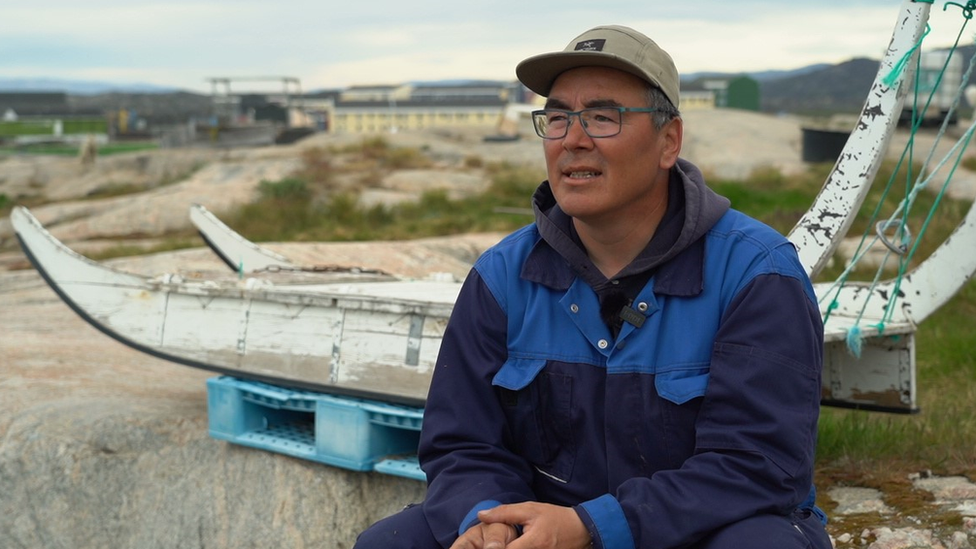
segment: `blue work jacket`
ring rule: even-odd
[[[419,457],[430,482],[423,510],[435,536],[446,547],[476,519],[476,511],[505,503],[538,501],[574,507],[591,534],[595,548],[677,547],[694,541],[721,527],[759,513],[789,514],[809,498],[811,486],[820,392],[823,337],[821,318],[813,290],[792,245],[780,233],[734,210],[728,210],[699,238],[657,269],[632,303],[644,320],[625,324],[615,338],[601,319],[596,293],[542,238],[536,223],[514,233],[481,256],[463,285],[443,341],[426,407]]]

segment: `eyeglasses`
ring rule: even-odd
[[[544,139],[560,139],[566,136],[571,125],[573,115],[578,117],[585,132],[590,138],[601,138],[612,137],[620,133],[622,128],[622,118],[624,112],[657,112],[658,108],[600,107],[596,107],[575,111],[571,111],[560,109],[546,109],[531,111],[534,128],[537,134]]]

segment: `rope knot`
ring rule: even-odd
[[[965,5],[955,2],[946,2],[943,8],[943,11],[947,11],[947,10],[950,5],[957,6],[962,9],[963,15],[965,19],[970,20],[973,18],[974,11],[976,11],[976,0],[969,0]]]

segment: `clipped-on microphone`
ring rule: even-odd
[[[644,315],[632,307],[624,305],[621,309],[619,315],[622,320],[638,328],[641,328],[646,319]]]

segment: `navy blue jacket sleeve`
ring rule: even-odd
[[[470,525],[472,509],[535,499],[530,488],[531,471],[526,461],[506,449],[511,447],[507,424],[491,381],[507,357],[507,320],[501,308],[477,272],[473,269],[463,285],[445,333],[433,376],[425,411],[419,450],[420,462],[428,478],[428,492],[424,504],[425,515],[435,537],[446,548],[457,538],[459,530]]]
[[[662,549],[683,546],[717,528],[759,513],[787,514],[805,500],[812,485],[812,473],[819,404],[823,340],[822,320],[807,281],[781,274],[758,275],[741,290],[725,312],[713,347],[708,385],[696,424],[696,453],[678,469],[658,472],[649,478],[634,478],[623,483],[615,493],[582,504],[576,509],[594,537],[594,547],[654,547]],[[619,536],[620,515],[626,518],[633,542]],[[623,539],[623,544],[603,543],[610,539]]]

